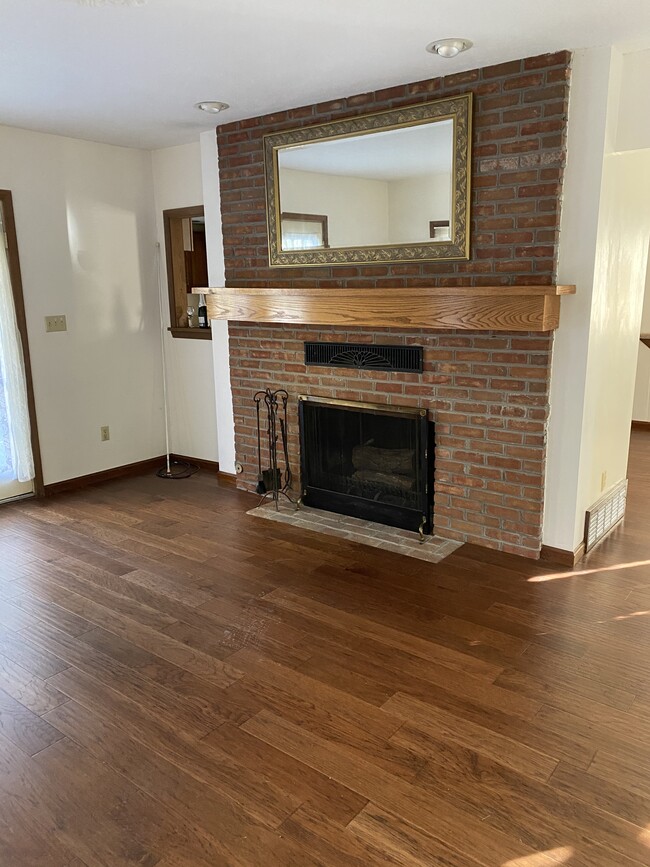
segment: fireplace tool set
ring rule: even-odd
[[[258,451],[258,480],[255,492],[261,495],[260,505],[266,498],[271,498],[274,502],[277,511],[279,496],[284,496],[290,503],[296,504],[288,492],[291,486],[293,478],[288,455],[288,431],[287,416],[288,394],[284,389],[273,391],[268,388],[253,395],[256,408]],[[266,438],[268,453],[268,467],[262,468],[262,436]],[[279,446],[282,452],[283,469],[279,466],[278,456]],[[266,430],[262,430],[265,422]]]

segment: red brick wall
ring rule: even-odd
[[[349,286],[434,286],[551,283],[555,280],[562,172],[564,166],[569,54],[562,52],[283,112],[218,127],[222,212],[227,285],[236,286]],[[240,486],[254,489],[257,463],[252,395],[258,387],[287,388],[291,396],[291,457],[297,474],[299,460],[296,396],[300,393],[427,407],[437,423],[434,523],[440,535],[535,557],[540,549],[552,335],[472,332],[405,332],[398,330],[343,329],[230,323],[231,371],[235,414],[237,459],[245,466]],[[470,261],[311,268],[269,268],[263,178],[262,136],[268,132],[469,91],[475,93]],[[426,347],[423,375],[303,367],[304,340],[398,343],[409,342]]]
[[[540,548],[545,452],[545,436],[552,337],[541,334],[438,332],[405,335],[391,330],[369,331],[271,324],[233,323],[230,328],[231,374],[236,421],[236,453],[244,468],[240,485],[253,491],[257,480],[257,442],[252,394],[258,387],[286,388],[290,395],[290,458],[297,477],[299,468],[297,397],[300,393],[351,400],[427,407],[436,423],[436,467],[434,491],[434,521],[437,533],[447,538],[469,541],[535,557]],[[304,366],[304,340],[320,340],[417,344],[425,346],[423,375]]]
[[[547,284],[554,282],[562,171],[565,157],[565,138],[570,54],[562,52],[391,88],[241,121],[217,127],[226,280],[229,286],[392,286]],[[263,134],[424,101],[470,91],[474,93],[471,226],[471,259],[459,262],[424,262],[389,265],[334,266],[313,268],[270,268],[268,263],[263,156]]]

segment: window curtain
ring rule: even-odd
[[[34,463],[31,445],[30,424],[22,345],[17,325],[7,253],[4,241],[4,233],[0,232],[0,475],[21,482],[27,482],[34,478]]]
[[[315,232],[310,234],[297,232],[289,232],[283,232],[282,239],[282,250],[298,250],[310,248],[319,248],[323,246],[322,238]]]

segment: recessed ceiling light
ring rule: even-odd
[[[433,42],[426,46],[427,51],[446,58],[451,58],[455,57],[460,53],[467,50],[472,47],[473,43],[471,40],[462,38],[445,38]]]
[[[230,107],[228,103],[212,100],[202,101],[195,104],[195,108],[208,113],[213,113],[215,114],[228,109]]]

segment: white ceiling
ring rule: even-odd
[[[278,154],[279,169],[289,169],[301,171],[388,181],[435,174],[450,174],[451,169],[453,142],[453,120],[444,120],[394,130],[366,134],[343,139],[320,142],[281,149]]]
[[[456,0],[452,3],[435,3],[430,0],[171,0],[138,0],[138,5],[121,5],[111,0],[102,5],[88,5],[93,0],[0,0],[0,119],[5,124],[146,149],[195,141],[200,132],[215,125],[215,119],[192,108],[198,100],[215,99],[231,103],[219,123],[549,51],[650,39],[650,0]],[[474,49],[450,61],[426,53],[423,47],[434,38],[460,35],[475,41]]]

